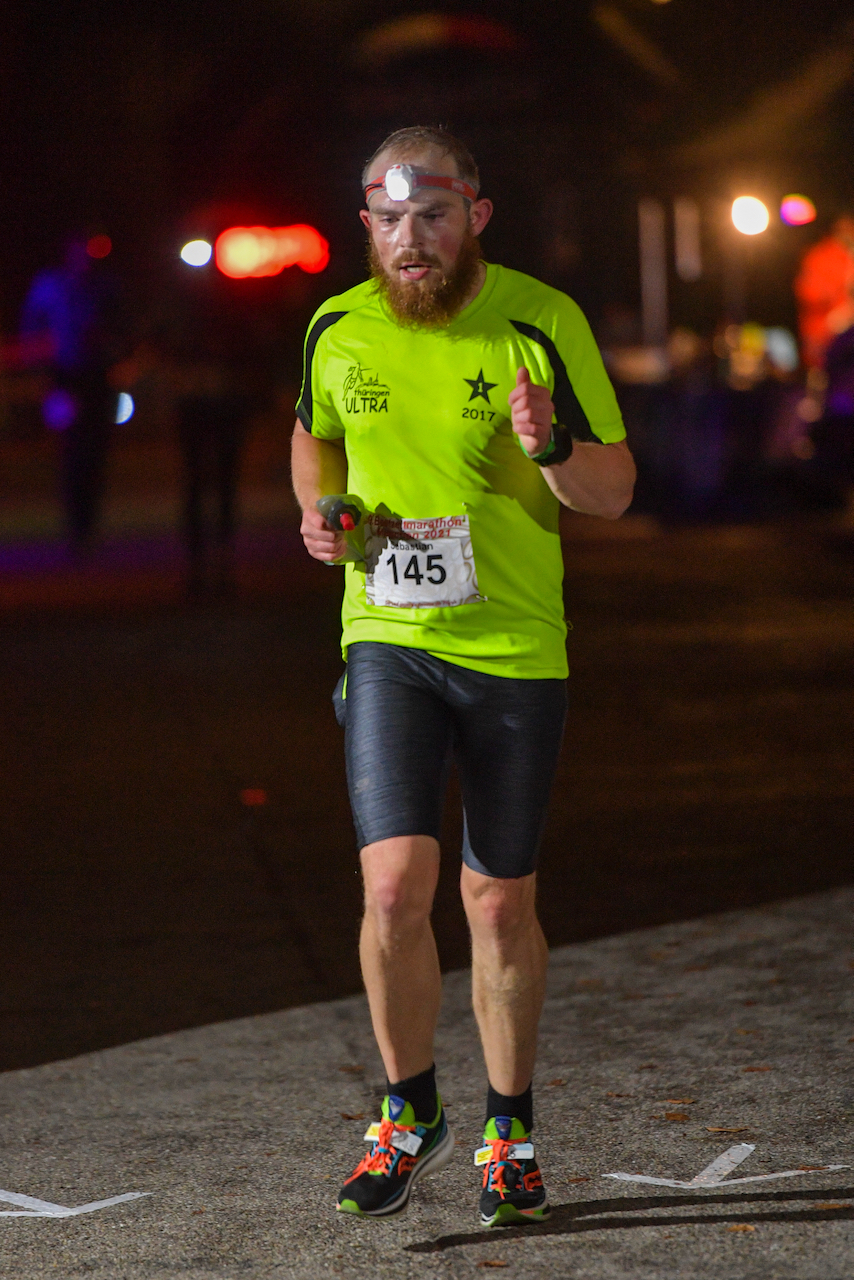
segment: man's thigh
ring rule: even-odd
[[[349,793],[359,848],[399,836],[430,836],[438,841],[449,762],[452,733],[452,715],[441,696],[441,680],[436,661],[417,650],[374,642],[360,642],[349,646],[344,706],[345,750]]]
[[[563,680],[526,680],[487,676],[465,672],[459,681],[465,695],[454,702],[455,752],[465,811],[464,861],[472,870],[493,877],[513,879],[530,875],[535,869],[553,781],[562,741],[566,712],[566,686]]]

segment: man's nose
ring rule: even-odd
[[[400,244],[408,248],[418,247],[423,241],[423,230],[417,217],[413,212],[406,211],[399,220],[397,226],[398,233],[397,238]]]

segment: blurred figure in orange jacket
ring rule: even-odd
[[[800,326],[803,358],[820,414],[812,431],[818,472],[824,476],[835,505],[849,508],[854,514],[854,215],[847,213],[837,220],[830,235],[813,246],[804,256],[794,289],[800,306]]]
[[[803,360],[808,369],[824,368],[827,348],[836,337],[854,325],[854,214],[847,213],[837,219],[830,234],[805,252],[794,288],[799,305],[799,323]]]

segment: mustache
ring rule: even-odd
[[[441,262],[435,254],[413,251],[401,251],[396,254],[391,263],[391,270],[398,270],[409,264],[415,263],[441,269]]]

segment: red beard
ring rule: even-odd
[[[438,280],[428,278],[420,281],[401,281],[396,272],[403,262],[410,260],[406,255],[399,255],[389,274],[381,265],[373,241],[369,241],[368,256],[370,271],[378,290],[384,297],[398,322],[405,327],[424,328],[435,328],[447,326],[458,314],[476,282],[481,258],[481,251],[478,239],[468,230],[452,269],[439,275]],[[432,255],[419,255],[419,261],[438,268],[438,260]]]

